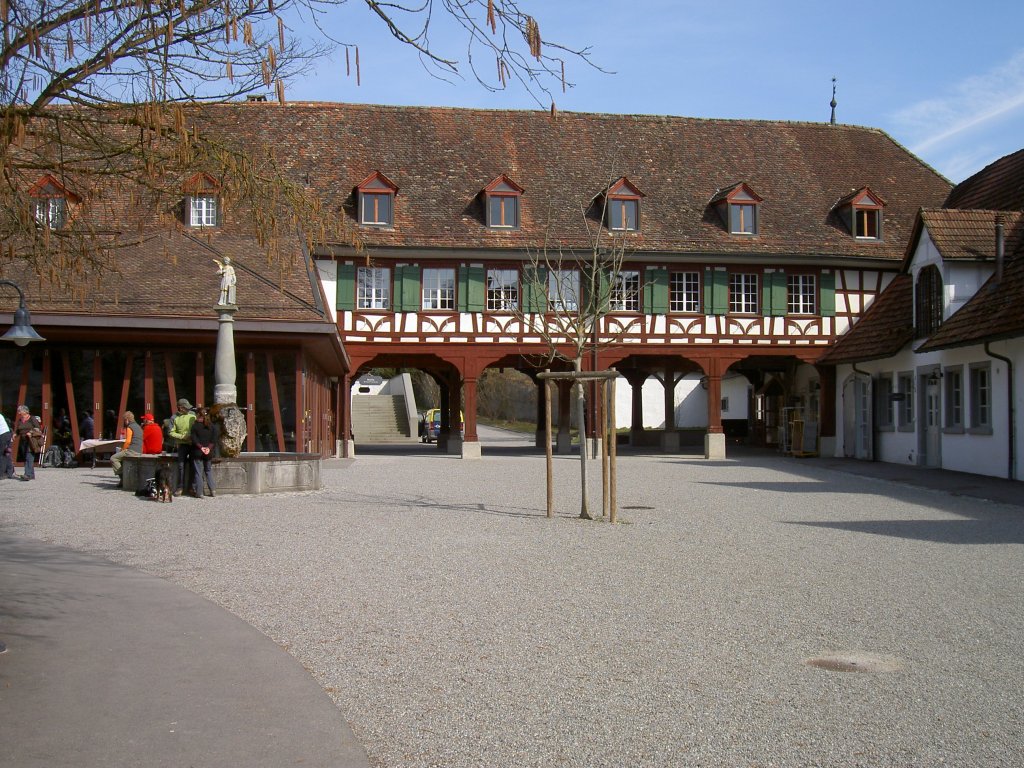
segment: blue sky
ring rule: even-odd
[[[711,3],[686,0],[604,0],[547,2],[521,0],[520,5],[537,16],[543,38],[576,47],[591,46],[593,61],[615,74],[604,74],[570,59],[566,74],[576,87],[553,93],[559,110],[825,122],[829,119],[832,76],[837,77],[838,122],[880,128],[956,183],[998,158],[1024,146],[1024,3],[1014,0],[964,2],[909,0],[844,4],[782,0],[770,3]],[[345,75],[344,55],[322,61],[315,72],[289,84],[287,99],[536,110],[538,102],[514,83],[504,92],[489,93],[468,74],[449,83],[429,75],[413,51],[394,41],[361,3],[350,3],[329,19],[331,34],[341,41],[360,45],[361,85]],[[448,56],[465,61],[465,39],[440,25],[432,32],[432,44]],[[495,65],[489,56],[480,64],[488,73]]]

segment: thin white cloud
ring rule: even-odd
[[[917,102],[894,114],[892,119],[910,135],[916,137],[916,143],[909,148],[917,154],[925,153],[960,135],[983,126],[1024,106],[1024,49],[1001,65],[986,73],[967,78],[953,85],[945,96]]]

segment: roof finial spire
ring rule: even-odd
[[[830,103],[831,109],[830,125],[836,125],[836,109],[837,105],[836,96],[836,84],[837,80],[835,76],[832,79],[832,99]]]

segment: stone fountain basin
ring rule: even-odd
[[[217,494],[266,494],[317,490],[321,489],[321,455],[309,453],[255,453],[242,453],[232,458],[214,458],[212,462],[213,474]],[[155,476],[158,467],[165,466],[176,472],[177,458],[175,454],[156,454],[137,457],[124,457],[122,468],[123,490],[134,492],[144,487],[147,480]]]

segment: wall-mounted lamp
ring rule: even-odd
[[[18,346],[24,346],[33,341],[46,341],[31,327],[31,317],[26,305],[23,291],[15,282],[5,279],[0,279],[0,285],[12,286],[19,294],[19,308],[15,311],[12,325],[6,333],[0,336],[0,340],[12,341]]]
[[[934,369],[928,378],[928,383],[932,385],[938,384],[941,379],[943,374],[939,369]]]

